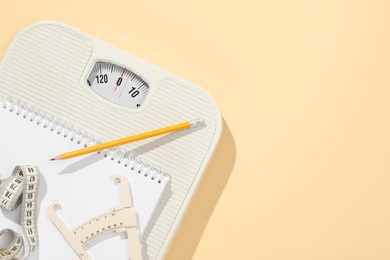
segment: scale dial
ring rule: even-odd
[[[135,109],[140,108],[143,104],[150,89],[149,85],[139,76],[127,68],[108,62],[96,62],[87,80],[87,83],[90,88],[99,95],[109,101],[122,106]]]

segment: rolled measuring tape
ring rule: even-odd
[[[30,256],[38,247],[39,240],[38,239],[37,223],[38,211],[38,194],[40,182],[40,172],[37,166],[24,165],[26,166],[16,166],[12,174],[9,178],[0,181],[0,207],[12,211],[22,204],[21,222],[21,226],[29,246],[28,254],[26,258]],[[23,248],[23,239],[18,233],[10,229],[5,229],[0,231],[0,239],[8,233],[13,234],[13,240],[6,248],[0,248],[0,260],[17,259]]]

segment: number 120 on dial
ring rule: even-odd
[[[130,108],[139,108],[142,106],[149,91],[149,85],[138,75],[126,68],[107,62],[96,62],[87,80],[87,83],[90,88],[99,95],[107,100],[116,104]]]

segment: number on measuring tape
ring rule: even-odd
[[[8,210],[13,211],[22,203],[21,226],[26,238],[29,248],[27,258],[35,251],[38,246],[37,217],[37,213],[38,207],[37,202],[40,180],[40,172],[37,166],[17,166],[10,177],[4,180],[0,180],[0,206]],[[19,255],[23,248],[23,241],[20,235],[10,229],[5,229],[0,232],[0,238],[9,232],[14,237],[10,245],[5,248],[0,248],[0,259],[15,259]]]

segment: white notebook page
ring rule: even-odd
[[[144,231],[169,179],[167,177],[161,178],[161,183],[148,177],[110,159],[96,153],[77,158],[61,161],[49,161],[49,159],[59,154],[81,148],[82,146],[42,126],[23,118],[23,117],[0,107],[0,172],[3,178],[9,177],[13,169],[17,165],[31,164],[39,167],[43,175],[39,195],[41,202],[39,212],[38,230],[40,242],[38,255],[33,258],[40,259],[76,259],[77,255],[62,236],[48,217],[47,211],[53,200],[58,200],[62,207],[58,213],[68,228],[72,230],[89,219],[104,213],[122,205],[120,185],[115,184],[110,177],[114,174],[121,174],[127,177],[130,185],[134,206],[137,211],[141,233]],[[113,233],[100,239],[98,243],[91,243],[87,250],[93,259],[128,259],[129,255],[125,233]],[[20,207],[15,212],[8,212],[4,209],[0,210],[0,229],[11,228],[23,235],[20,225]]]

